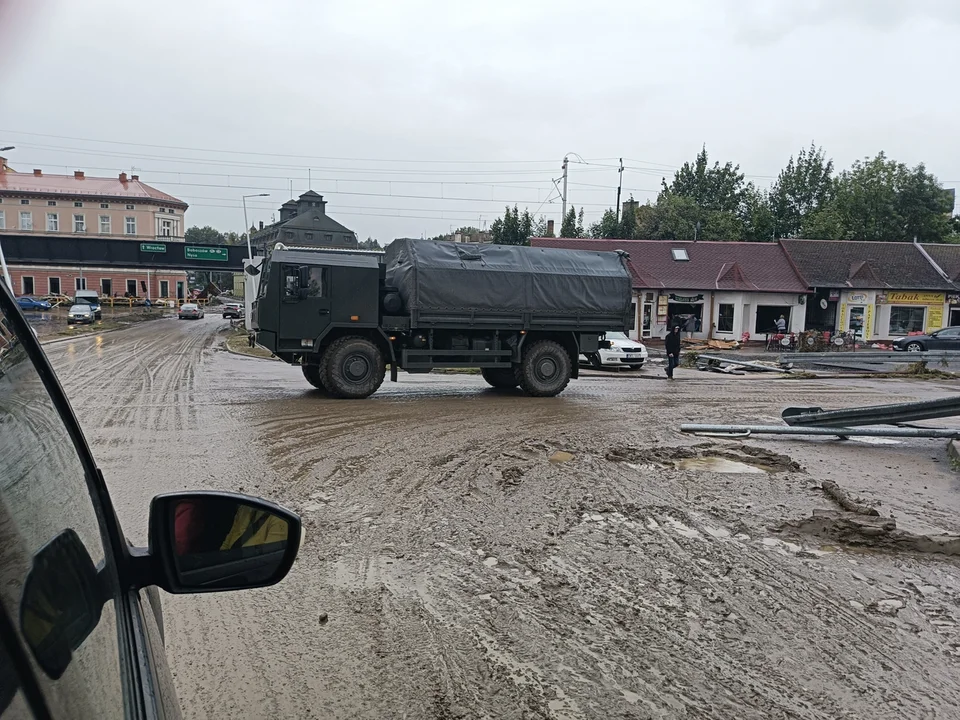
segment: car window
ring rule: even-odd
[[[31,670],[54,718],[122,718],[124,710],[116,614],[119,596],[112,555],[105,551],[100,522],[88,489],[84,468],[72,440],[35,367],[0,304],[0,426],[0,603],[16,629],[17,635],[30,661]]]
[[[960,336],[960,327],[951,327],[942,330],[938,332],[938,337],[945,337],[955,338]]]

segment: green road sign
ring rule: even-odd
[[[140,251],[144,253],[166,253],[166,245],[159,243],[140,243]]]
[[[229,261],[229,253],[227,247],[196,247],[186,246],[184,249],[184,255],[185,259],[192,260],[225,261]]]

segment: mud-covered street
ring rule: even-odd
[[[366,401],[327,400],[308,386],[298,369],[279,362],[241,357],[223,351],[223,320],[210,316],[200,321],[157,320],[126,330],[46,346],[102,467],[128,537],[144,544],[149,500],[159,492],[190,488],[235,490],[267,497],[302,514],[307,540],[289,577],[278,587],[242,593],[163,597],[168,653],[186,718],[948,718],[960,716],[960,559],[923,551],[925,544],[872,542],[870,533],[818,533],[805,521],[816,510],[839,510],[819,488],[828,479],[889,517],[911,538],[960,532],[960,483],[941,441],[913,439],[882,444],[829,439],[753,438],[742,442],[688,437],[677,432],[681,421],[776,423],[785,405],[837,407],[936,397],[959,391],[953,381],[813,380],[722,376],[681,369],[672,384],[653,368],[630,374],[594,374],[573,382],[559,398],[540,399],[489,389],[478,375],[402,375]]]

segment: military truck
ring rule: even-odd
[[[287,363],[300,365],[305,379],[316,388],[338,398],[365,398],[380,388],[389,364],[391,380],[396,382],[399,370],[423,374],[435,368],[480,368],[483,377],[493,388],[522,388],[529,396],[557,396],[579,372],[578,355],[598,351],[607,330],[627,332],[633,327],[631,280],[624,253],[397,239],[381,254],[277,246],[261,268],[259,292],[251,315],[256,342]]]

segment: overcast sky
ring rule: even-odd
[[[706,144],[712,160],[733,161],[759,186],[767,187],[790,156],[815,140],[840,167],[879,151],[910,165],[922,162],[948,186],[960,187],[960,1],[951,0],[606,0],[591,6],[582,0],[487,0],[471,3],[430,0],[357,0],[352,3],[317,0],[167,0],[161,4],[111,0],[0,0],[0,146],[17,145],[5,154],[14,169],[111,175],[136,168],[143,180],[189,202],[188,223],[242,231],[241,194],[269,192],[271,197],[248,200],[250,221],[269,221],[281,203],[310,186],[328,199],[328,213],[364,237],[431,236],[463,224],[490,224],[508,202],[559,220],[560,202],[554,185],[565,153],[576,153],[590,164],[570,163],[569,201],[594,220],[616,200],[617,158],[624,157],[623,198],[654,199],[661,180]]]

